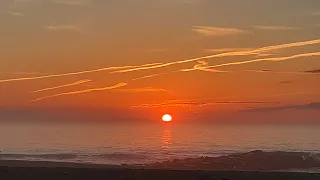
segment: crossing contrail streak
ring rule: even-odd
[[[110,73],[121,73],[137,71],[143,70],[154,69],[164,67],[196,61],[206,59],[223,57],[234,56],[241,56],[257,54],[258,53],[267,51],[283,49],[288,48],[299,47],[309,45],[319,44],[320,43],[320,39],[316,39],[316,40],[305,41],[285,44],[279,45],[268,46],[252,50],[246,51],[239,51],[229,52],[218,54],[213,55],[205,56],[189,59],[178,61],[171,62],[167,63],[154,63],[135,66],[130,66],[108,67],[98,69],[74,72],[58,74],[54,74],[42,76],[26,77],[6,79],[0,80],[0,83],[8,82],[21,81],[33,80],[50,78],[67,76],[84,74],[98,72],[106,71],[110,71],[114,70],[114,71]]]
[[[58,86],[54,87],[46,88],[38,90],[32,92],[30,93],[35,93],[47,91],[61,88],[68,87],[69,87],[82,84],[90,82],[92,80],[82,80],[72,83]]]
[[[88,89],[76,91],[62,93],[48,96],[38,98],[30,101],[30,102],[34,102],[46,99],[62,96],[73,95],[78,94],[82,94],[91,92],[96,91],[103,91],[119,88],[127,85],[129,83],[119,83],[117,84],[112,86],[99,88]]]
[[[303,57],[320,56],[320,52],[315,52],[313,53],[309,53],[299,54],[291,56],[282,57],[266,58],[250,60],[246,61],[234,62],[221,64],[209,66],[203,67],[201,68],[204,69],[213,68],[222,67],[234,65],[238,65],[251,63],[265,61],[282,61],[299,58]],[[185,72],[190,71],[199,70],[195,68],[190,68],[192,69],[186,69],[180,70]]]
[[[139,66],[131,66],[113,67],[107,67],[98,69],[90,70],[81,71],[75,72],[66,73],[58,74],[54,74],[42,76],[27,77],[17,78],[8,79],[0,80],[0,83],[8,82],[21,81],[33,80],[42,79],[58,77],[68,76],[84,74],[98,72],[113,70],[116,70],[129,68],[140,67],[149,66],[153,66],[158,64],[160,63],[153,63],[151,64],[147,64]]]
[[[320,39],[315,40],[307,41],[291,43],[279,45],[268,46],[248,51],[239,51],[229,52],[218,54],[206,56],[199,57],[195,58],[172,62],[159,64],[157,65],[153,65],[142,67],[130,68],[122,70],[117,70],[110,73],[123,73],[137,71],[144,70],[153,69],[170,66],[173,65],[187,63],[201,60],[206,59],[223,57],[234,56],[242,56],[256,54],[262,52],[274,50],[284,49],[286,48],[299,47],[309,45],[319,44],[320,42]]]

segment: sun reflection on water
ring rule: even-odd
[[[171,148],[172,142],[172,133],[171,129],[170,129],[167,127],[166,127],[163,132],[162,141],[162,148],[165,150],[167,150]]]

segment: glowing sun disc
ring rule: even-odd
[[[168,122],[172,121],[172,116],[168,114],[166,114],[162,116],[162,119],[164,122]]]

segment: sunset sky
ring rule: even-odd
[[[125,114],[129,117],[142,115],[146,118],[158,120],[163,113],[171,113],[175,119],[182,121],[187,119],[197,121],[205,120],[210,121],[286,121],[293,122],[320,121],[320,0],[157,0],[0,0],[0,120],[13,116],[34,117],[46,111],[59,115],[86,113],[96,115]]]

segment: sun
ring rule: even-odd
[[[168,114],[166,114],[162,116],[162,121],[167,122],[171,122],[172,120],[172,116]]]

